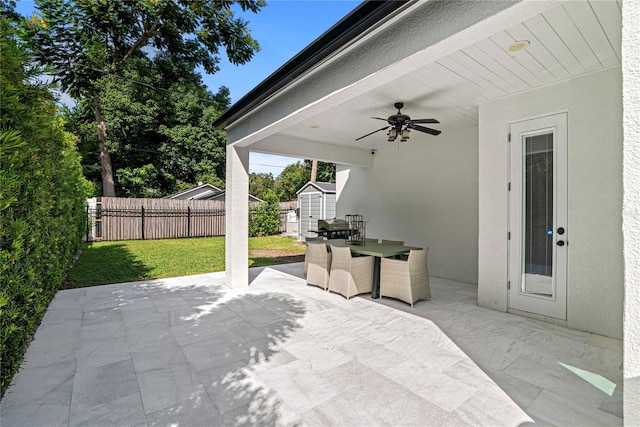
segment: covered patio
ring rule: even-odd
[[[366,425],[521,426],[529,424],[568,426],[606,426],[622,424],[622,346],[617,340],[476,306],[477,286],[433,277],[431,281],[433,301],[419,301],[414,308],[392,299],[372,300],[368,294],[349,300],[307,285],[302,277],[303,263],[250,270],[251,286],[231,289],[222,273],[59,291],[29,347],[23,367],[2,400],[2,426],[162,425],[185,426],[238,425]]]
[[[227,132],[227,230],[227,284],[240,288],[248,285],[247,250],[247,221],[248,161],[250,152],[262,152],[336,163],[337,218],[356,213],[365,216],[367,237],[404,241],[409,246],[429,248],[429,270],[432,276],[476,285],[476,304],[480,307],[539,321],[624,341],[625,423],[638,425],[640,358],[640,258],[637,250],[640,234],[639,100],[640,37],[635,23],[640,15],[639,2],[614,0],[526,1],[422,1],[364,2],[229,109],[215,124]],[[436,119],[418,124],[443,132],[436,136],[413,126],[393,133],[388,126],[401,114],[415,119]],[[540,188],[532,186],[543,164]],[[526,334],[516,325],[507,334]],[[393,108],[396,102],[403,102],[402,113]]]

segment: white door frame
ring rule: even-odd
[[[510,156],[509,231],[509,289],[508,293],[509,308],[566,321],[567,289],[567,260],[569,233],[567,207],[567,144],[567,113],[565,112],[511,123]],[[524,206],[523,187],[524,183],[523,172],[523,138],[551,133],[553,136],[553,225],[550,237],[552,241],[552,261],[551,296],[538,293],[526,292],[523,285],[525,277],[524,268],[524,253],[523,218]],[[530,281],[532,275],[527,275]]]

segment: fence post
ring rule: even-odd
[[[89,212],[89,205],[90,204],[86,203],[86,215],[85,219],[86,225],[86,236],[85,241],[88,242],[89,242],[89,229],[90,225]]]
[[[99,240],[101,241],[104,236],[103,235],[102,211],[102,198],[97,198],[96,207],[95,219],[96,223],[96,229],[95,227],[96,232],[94,238],[95,240]]]
[[[145,240],[145,211],[144,206],[141,206],[141,230],[142,240]]]
[[[191,237],[191,210],[189,206],[187,206],[187,236],[190,237]]]

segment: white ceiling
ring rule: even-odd
[[[532,18],[497,33],[410,73],[398,76],[395,81],[350,99],[334,108],[316,115],[281,131],[281,135],[304,140],[374,149],[382,148],[387,144],[385,132],[380,132],[354,143],[356,138],[383,127],[386,123],[369,118],[372,116],[385,117],[395,113],[393,106],[394,101],[402,101],[406,104],[402,112],[414,118],[437,118],[440,125],[427,125],[445,132],[449,132],[477,126],[479,103],[621,64],[621,3],[615,0],[569,1]],[[516,53],[509,52],[508,47],[518,40],[530,40],[530,47]],[[411,139],[436,137],[414,131],[411,135]]]

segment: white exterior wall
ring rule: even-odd
[[[249,285],[248,268],[248,216],[249,212],[248,197],[248,187],[249,149],[227,145],[226,168],[226,192],[227,200],[225,205],[226,209],[225,265],[226,277],[226,282],[229,287],[244,287]]]
[[[621,77],[620,66],[611,69],[481,105],[479,111],[479,141],[480,145],[479,166],[479,305],[503,311],[507,310],[507,243],[508,220],[507,212],[508,152],[507,136],[510,122],[564,111],[568,111],[568,255],[567,326],[574,328],[617,338],[622,338],[623,282],[622,221],[622,128]]]
[[[477,129],[473,128],[449,134],[444,133],[437,137],[415,133],[408,142],[392,143],[374,155],[374,163],[372,168],[338,166],[337,181],[337,216],[343,219],[345,214],[362,214],[366,222],[366,236],[404,241],[411,246],[430,247],[429,266],[431,275],[477,284],[478,236],[478,152]]]
[[[624,0],[622,4],[623,8],[622,51],[623,91],[624,113],[623,121],[624,131],[624,184],[623,217],[625,268],[624,335],[624,423],[628,426],[640,426],[640,33],[637,26],[640,21],[640,2]]]

